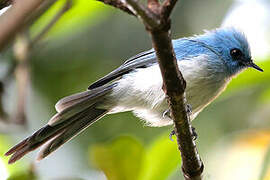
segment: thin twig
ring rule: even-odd
[[[29,82],[29,68],[28,64],[29,52],[29,39],[27,34],[25,33],[20,33],[17,37],[16,42],[13,49],[14,51],[14,56],[16,64],[11,66],[2,81],[2,87],[0,97],[1,104],[0,108],[1,114],[0,118],[2,122],[0,125],[1,132],[2,132],[4,128],[2,127],[15,126],[25,126],[26,124],[26,104],[27,90]],[[17,101],[17,107],[15,113],[12,113],[12,115],[8,115],[5,111],[5,110],[3,102],[4,84],[6,86],[9,81],[11,75],[12,75],[14,74],[17,85],[17,90],[18,94]],[[4,131],[7,132],[9,131]]]
[[[136,17],[137,16],[136,13],[134,13],[132,9],[129,8],[127,4],[126,4],[124,0],[120,1],[122,0],[96,0],[102,2],[105,4],[112,6],[125,12]]]
[[[5,111],[3,101],[4,87],[4,83],[2,82],[0,82],[0,121],[2,121],[6,122],[7,114]]]
[[[171,14],[172,11],[177,1],[178,0],[165,0],[162,5],[161,13],[164,19],[168,19]]]
[[[39,5],[45,0],[19,0],[14,2],[12,6],[2,15],[0,17],[0,25],[1,29],[0,34],[0,52],[8,43],[8,42],[14,38],[15,34],[20,31],[24,24],[25,20],[35,9],[39,7]]]
[[[31,25],[41,16],[58,0],[46,0],[36,9],[35,9],[33,13],[28,17],[27,18],[25,24],[26,28],[27,27]]]
[[[152,28],[152,29],[160,26],[160,20],[157,16],[157,15],[150,11],[150,9],[146,7],[142,4],[138,3],[137,0],[127,0],[128,4],[135,10],[138,15],[143,21],[144,25],[145,23],[146,28]]]
[[[30,77],[29,68],[29,55],[31,50],[31,46],[39,40],[55,23],[61,16],[65,12],[70,8],[72,0],[67,0],[65,4],[44,29],[30,42],[28,35],[28,29],[31,24],[37,19],[49,8],[58,0],[48,0],[41,3],[40,5],[36,4],[38,8],[32,9],[31,13],[27,11],[34,7],[35,2],[29,0],[25,0],[30,4],[23,5],[19,4],[26,7],[22,8],[16,7],[19,5],[15,4],[12,11],[4,15],[6,17],[14,17],[17,21],[12,22],[11,20],[12,24],[7,24],[8,28],[6,28],[11,30],[11,33],[14,37],[17,32],[18,35],[14,45],[14,49],[15,62],[10,68],[7,74],[0,83],[0,99],[1,103],[3,103],[2,98],[3,98],[4,86],[9,82],[10,76],[14,74],[15,76],[18,91],[17,108],[16,112],[11,116],[7,115],[4,109],[4,105],[2,104],[0,106],[0,118],[2,122],[0,125],[0,131],[10,132],[9,131],[5,131],[5,127],[16,127],[16,129],[21,128],[20,126],[24,127],[26,123],[26,104],[27,90],[29,82]],[[0,49],[1,47],[1,43],[7,43],[10,39],[1,39],[1,35],[5,34],[3,33],[1,28],[0,35]],[[22,17],[24,24],[18,21]],[[0,18],[0,25],[5,21]],[[17,30],[11,29],[16,27],[20,27]],[[20,14],[21,16],[16,15]]]
[[[70,0],[66,0],[65,4],[63,6],[55,15],[47,25],[34,37],[33,38],[31,42],[31,45],[35,44],[38,41],[48,32],[51,28],[60,18],[67,10],[69,10],[72,4],[72,1]]]
[[[148,0],[147,2],[147,6],[149,10],[150,8],[155,14],[159,14],[160,12],[160,4],[158,0]]]
[[[14,118],[14,122],[12,123],[24,125],[26,124],[26,106],[27,90],[28,88],[30,75],[29,70],[29,62],[30,44],[28,35],[27,31],[18,34],[16,41],[14,45],[14,53],[17,63],[17,65],[14,74],[15,72],[15,80],[16,78],[18,96],[17,103],[17,110]]]
[[[0,10],[12,4],[13,2],[13,0],[0,0]]]

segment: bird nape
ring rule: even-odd
[[[38,160],[43,159],[62,145],[88,127],[106,114],[128,111],[133,111],[135,115],[146,121],[147,125],[157,127],[171,125],[174,121],[164,112],[168,112],[168,107],[165,95],[162,89],[162,79],[154,49],[141,53],[129,59],[121,66],[107,75],[90,85],[87,91],[72,95],[61,99],[56,105],[56,115],[52,117],[47,124],[9,150],[5,155],[10,156],[9,163],[14,163],[28,153],[42,146],[38,156]],[[187,102],[191,105],[192,109],[190,116],[192,120],[225,89],[230,80],[243,70],[249,67],[255,68],[257,70],[264,71],[252,61],[249,45],[246,38],[243,33],[233,28],[220,28],[201,35],[173,40],[173,46],[179,68],[187,82],[186,91]]]

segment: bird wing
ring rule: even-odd
[[[119,67],[113,71],[95,82],[88,87],[89,90],[91,90],[104,85],[109,82],[118,78],[125,74],[126,74],[135,69],[140,68],[145,68],[151,65],[152,64],[157,63],[156,57],[154,49],[152,49],[138,54],[132,57],[127,60]]]

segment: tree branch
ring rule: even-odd
[[[34,37],[33,36],[31,43],[30,41],[30,46],[34,44],[42,38],[51,28],[61,17],[64,13],[70,9],[72,5],[72,1],[70,0],[66,0],[65,4],[61,7],[59,11],[58,11],[47,25]]]
[[[182,158],[182,171],[186,180],[200,180],[203,170],[203,164],[198,154],[195,141],[193,139],[192,131],[189,117],[187,110],[185,94],[186,83],[178,67],[177,62],[173,48],[170,33],[170,21],[169,17],[177,1],[178,0],[165,0],[161,6],[157,0],[148,0],[147,8],[141,4],[136,0],[126,0],[128,4],[134,9],[136,13],[142,20],[151,36],[153,47],[154,47],[162,75],[163,79],[163,89],[166,94],[171,113],[171,117],[173,118],[178,145],[178,149],[180,150]],[[128,5],[123,5],[127,7]]]
[[[2,42],[5,46],[12,38],[17,37],[15,41],[13,50],[15,59],[14,63],[9,69],[6,75],[0,83],[0,120],[3,122],[0,122],[0,132],[9,132],[9,130],[17,129],[21,127],[25,127],[26,123],[26,116],[25,112],[26,108],[26,104],[27,90],[29,82],[30,77],[29,66],[29,56],[34,43],[36,43],[55,23],[61,16],[65,12],[71,7],[72,0],[66,0],[66,2],[62,8],[59,11],[38,35],[31,41],[28,35],[28,29],[31,24],[38,18],[50,7],[58,0],[49,0],[43,1],[40,5],[36,4],[37,8],[33,9],[35,2],[36,1],[26,0],[28,4],[19,4],[22,6],[27,6],[23,8],[16,7],[20,5],[14,4],[12,8],[16,8],[11,11],[9,9],[7,13],[3,17],[13,17],[11,20],[12,24],[7,24],[7,29],[4,28],[4,32],[0,31],[0,46]],[[4,86],[8,83],[10,76],[14,74],[16,80],[18,92],[17,104],[17,108],[15,113],[10,116],[5,112],[4,108],[4,104],[2,104],[2,99],[4,90]],[[5,38],[1,39],[1,35],[5,34],[5,33],[11,36],[11,39]],[[5,22],[5,18],[4,20],[0,18],[0,25]],[[19,22],[20,18],[23,18],[23,23]],[[18,29],[12,29],[18,27]],[[10,32],[7,31],[9,28]],[[21,16],[17,15],[20,14]],[[13,128],[6,128],[11,127]]]
[[[31,15],[33,11],[39,7],[39,5],[45,0],[18,0],[13,3],[12,7],[7,10],[1,17],[0,15],[0,25],[1,29],[0,34],[0,51],[2,50],[15,35],[16,33],[20,31],[24,24],[26,19]]]
[[[11,0],[0,0],[0,10],[12,4],[14,2]]]
[[[14,72],[15,77],[17,85],[18,96],[17,105],[17,110],[14,118],[12,119],[13,121],[12,123],[23,125],[27,124],[26,123],[26,100],[28,92],[28,87],[30,79],[29,64],[30,43],[28,35],[28,34],[27,30],[26,32],[22,32],[17,35],[16,41],[13,49],[15,58],[17,62],[17,65]]]
[[[136,13],[133,12],[133,10],[129,8],[127,4],[126,4],[124,0],[123,1],[119,0],[96,0],[102,2],[105,4],[112,6],[125,12],[136,17],[137,16]]]
[[[177,1],[178,0],[165,0],[162,5],[161,13],[163,17],[163,18],[168,19]]]
[[[36,9],[35,9],[33,13],[26,19],[25,26],[29,26],[33,24],[33,22],[34,22],[48,10],[57,0],[46,0]]]

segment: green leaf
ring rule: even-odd
[[[167,134],[163,135],[154,141],[154,142],[147,150],[143,163],[142,171],[139,178],[141,180],[166,180],[177,168],[180,165],[181,161],[180,153],[178,149],[176,141],[172,142],[169,138],[169,133],[165,133]]]
[[[116,139],[111,142],[112,143],[96,145],[90,149],[90,157],[92,161],[95,166],[103,171],[109,180],[138,180],[138,175],[141,169],[141,165],[144,152],[144,149],[140,142],[135,139],[131,137],[124,136]]]

